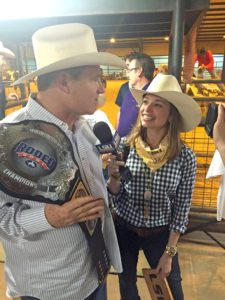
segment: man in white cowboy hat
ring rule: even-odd
[[[2,78],[2,67],[4,63],[4,58],[14,58],[15,56],[13,52],[9,49],[4,47],[2,42],[0,40],[0,120],[4,118],[5,116],[5,110],[6,100],[5,89]]]
[[[102,86],[100,65],[110,65],[123,68],[127,67],[122,60],[113,54],[98,52],[93,32],[89,26],[82,24],[63,24],[40,29],[33,36],[32,40],[37,66],[37,70],[17,80],[15,84],[37,77],[38,93],[30,96],[27,106],[5,118],[3,123],[13,123],[27,119],[46,121],[58,126],[71,142],[74,156],[79,167],[83,182],[85,182],[90,192],[90,196],[80,196],[61,205],[40,203],[10,196],[0,190],[0,236],[7,257],[5,267],[7,286],[7,297],[22,297],[21,299],[61,300],[106,299],[106,289],[104,281],[100,284],[92,259],[90,248],[84,234],[81,229],[80,222],[92,221],[101,216],[102,222],[102,231],[110,262],[119,273],[122,269],[120,255],[112,219],[108,206],[107,193],[102,172],[102,163],[95,147],[97,140],[86,120],[80,116],[86,114],[91,114],[96,110],[99,94],[104,93],[104,87]]]

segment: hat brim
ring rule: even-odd
[[[0,55],[2,55],[6,57],[7,58],[15,58],[15,54],[9,49],[5,48],[0,48]]]
[[[38,76],[57,71],[70,68],[82,66],[104,65],[109,65],[115,67],[123,68],[127,68],[127,67],[124,61],[120,58],[115,55],[110,53],[100,52],[97,52],[93,53],[88,53],[73,57],[70,57],[66,59],[56,62],[32,72],[20,78],[13,83],[13,85],[16,85],[22,82],[30,80]]]
[[[182,121],[182,125],[181,130],[185,132],[189,131],[193,129],[197,126],[198,126],[200,122],[202,117],[201,110],[199,106],[195,100],[186,94],[174,91],[157,92],[155,93],[153,92],[149,93],[144,90],[130,89],[131,92],[135,100],[137,101],[138,105],[141,105],[143,101],[143,96],[147,94],[149,94],[157,96],[164,99],[169,102],[176,107],[178,111],[180,114]]]

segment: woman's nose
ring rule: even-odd
[[[149,112],[153,110],[153,106],[151,102],[149,102],[146,106],[146,110]]]

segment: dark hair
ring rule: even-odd
[[[150,81],[153,79],[154,69],[155,71],[155,65],[154,61],[151,56],[148,55],[144,53],[136,52],[132,52],[126,56],[125,59],[128,59],[129,61],[136,60],[136,65],[137,67],[141,67],[143,69],[143,73],[146,78]]]
[[[53,72],[38,76],[37,81],[37,86],[39,91],[43,91],[47,89],[53,83],[57,76],[60,72],[64,72],[68,74],[73,78],[75,79],[79,77],[81,73],[84,68],[84,66],[80,67],[78,67],[67,69],[55,71]]]
[[[206,53],[206,49],[207,48],[203,47],[197,50],[197,52],[198,56],[204,56]]]

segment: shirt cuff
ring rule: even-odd
[[[40,206],[42,207],[33,208],[24,210],[21,212],[19,224],[23,227],[27,234],[31,235],[49,230],[54,229],[48,222],[45,216],[44,207],[45,206]]]

